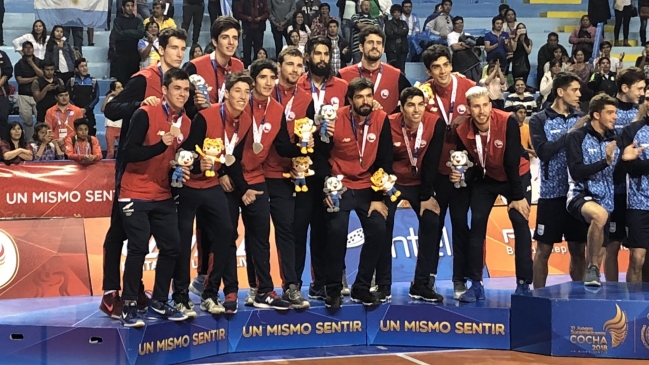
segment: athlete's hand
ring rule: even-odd
[[[208,103],[208,101],[205,97],[201,92],[196,92],[194,96],[194,103],[197,108],[202,109],[202,105]]]
[[[333,202],[330,196],[328,195],[327,195],[324,200],[325,205],[329,208],[333,208],[334,206]],[[341,198],[342,198],[342,196],[338,197]]]
[[[335,129],[335,121],[330,121],[332,122],[329,122],[326,128],[327,134],[330,138],[331,137],[334,135]]]
[[[374,98],[372,105],[372,110],[374,111],[378,110],[382,110],[383,108],[383,106],[375,99]]]
[[[526,199],[523,199],[519,200],[510,202],[508,206],[508,210],[513,209],[517,210],[526,220],[529,219],[530,208],[528,203]]]
[[[420,211],[420,216],[424,216],[423,215],[426,210],[429,210],[438,215],[440,214],[440,208],[438,203],[435,198],[431,197],[430,199],[421,202]]]
[[[226,193],[230,193],[230,192],[234,191],[234,185],[228,175],[224,175],[219,178],[219,182],[220,184],[223,188]]]
[[[173,143],[174,137],[174,136],[170,133],[169,132],[162,135],[162,140],[165,145],[169,146]]]
[[[187,182],[190,178],[190,168],[187,166],[182,166],[183,176],[183,183]]]
[[[606,161],[609,166],[613,161],[615,152],[617,147],[616,141],[611,141],[606,147]]]
[[[242,197],[243,204],[247,206],[255,202],[258,195],[262,195],[263,193],[262,191],[252,190],[253,189],[248,189],[244,195]]]
[[[214,165],[212,159],[208,158],[204,158],[200,160],[200,168],[202,172],[204,172],[210,170],[211,170]]]
[[[315,145],[314,142],[313,134],[311,134],[309,138],[308,145],[307,143],[307,148],[314,148]]]
[[[449,180],[453,183],[459,183],[461,180],[461,173],[455,170],[452,170],[451,174],[449,176]]]
[[[160,102],[160,98],[159,98],[155,96],[151,96],[142,101],[141,106],[157,106]]]
[[[384,202],[380,201],[372,201],[369,208],[367,216],[370,217],[370,216],[373,211],[377,211],[384,219],[387,219],[388,211],[388,209]]]
[[[638,142],[634,141],[631,145],[627,146],[623,151],[622,160],[627,161],[629,161],[637,159],[642,152],[643,152],[646,147],[644,147],[638,146]]]

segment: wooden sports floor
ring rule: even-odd
[[[226,364],[267,365],[392,365],[512,365],[541,365],[558,364],[565,365],[606,365],[649,364],[648,360],[593,359],[589,358],[554,357],[529,354],[512,351],[480,350],[447,350],[449,351],[415,352],[370,355],[354,356],[337,356],[322,358],[315,358],[288,360],[271,360],[248,362],[231,362]]]

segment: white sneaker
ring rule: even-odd
[[[225,313],[225,309],[222,304],[221,304],[219,299],[207,298],[209,299],[202,299],[201,302],[200,307],[202,311],[204,311],[208,312],[212,314],[221,314]]]
[[[254,306],[255,298],[257,294],[257,288],[250,288],[249,291],[248,295],[245,299],[244,304],[246,306]]]
[[[184,314],[189,318],[195,318],[197,317],[197,313],[194,309],[194,305],[192,301],[190,300],[187,302],[180,302],[175,304],[175,308],[180,312]]]

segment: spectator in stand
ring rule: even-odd
[[[23,161],[29,161],[33,160],[33,152],[28,144],[27,144],[24,131],[20,123],[16,122],[11,122],[5,131],[0,142],[0,148],[5,164],[9,165],[14,164],[18,164]]]
[[[452,0],[442,0],[442,8],[441,12],[438,17],[437,17],[426,25],[426,30],[430,31],[432,34],[439,35],[442,39],[446,39],[449,33],[453,31],[452,17],[451,17],[450,13],[452,9]]]
[[[84,116],[88,122],[89,133],[92,137],[96,135],[96,120],[94,110],[99,101],[99,96],[97,80],[89,75],[88,64],[85,58],[81,58],[75,61],[75,77],[70,79],[68,86],[70,97],[70,102],[83,110]]]
[[[82,51],[83,41],[83,27],[63,27],[63,38],[73,45],[73,48],[78,50],[80,52]]]
[[[55,96],[58,88],[60,85],[64,85],[61,79],[55,75],[55,68],[53,62],[50,60],[43,60],[41,68],[42,66],[43,75],[34,80],[31,85],[32,95],[36,104],[36,119],[39,123],[45,121],[45,115],[47,110],[56,104],[56,100]]]
[[[352,45],[352,37],[354,30],[354,24],[352,18],[357,12],[358,5],[356,0],[338,0],[337,4],[339,8],[340,12],[340,17],[342,20],[341,24],[343,37]]]
[[[635,65],[637,67],[643,70],[645,74],[645,79],[648,85],[649,83],[649,43],[644,43],[644,48],[641,56],[637,58]]]
[[[492,103],[493,108],[504,110],[504,93],[507,89],[507,80],[502,71],[501,62],[505,61],[501,58],[495,58],[488,64],[487,77],[481,80],[479,84],[489,90],[489,97]]]
[[[22,45],[22,51],[21,49],[22,58],[18,61],[14,67],[14,73],[18,86],[18,101],[19,113],[25,128],[25,134],[29,139],[34,133],[34,122],[33,117],[37,115],[36,104],[34,100],[31,86],[34,81],[43,76],[43,72],[40,67],[43,61],[34,56],[34,50],[32,42],[26,40]]]
[[[503,31],[509,33],[511,37],[515,37],[515,31],[517,28],[518,24],[515,10],[511,8],[509,8],[505,11],[503,27]]]
[[[56,105],[48,109],[45,116],[45,122],[49,125],[52,131],[53,138],[62,145],[65,138],[76,133],[73,125],[73,121],[83,118],[83,110],[69,103],[70,97],[68,90],[62,85],[56,89]]]
[[[5,52],[0,50],[0,133],[4,132],[4,128],[6,128],[8,122],[8,118],[10,106],[8,96],[9,98],[9,81],[13,75],[13,67],[10,59]]]
[[[296,11],[293,15],[293,19],[292,24],[288,26],[287,31],[290,35],[294,30],[298,32],[300,38],[298,44],[302,51],[311,35],[311,30],[309,26],[305,22],[306,17],[304,13],[300,11]]]
[[[532,40],[528,36],[526,26],[522,23],[518,23],[518,24],[514,31],[513,39],[510,43],[513,53],[511,64],[512,64],[512,74],[513,78],[522,78],[526,83],[531,69],[529,60],[529,56],[532,50],[533,44]]]
[[[156,22],[158,25],[160,31],[161,31],[167,28],[176,28],[175,22],[173,18],[164,14],[165,4],[160,0],[154,0],[152,8],[152,15],[144,19],[143,25],[146,26],[150,22]],[[202,22],[202,15],[201,20]]]
[[[148,0],[137,0],[137,5],[136,7],[134,3],[134,8],[137,12],[136,14],[134,11],[134,15],[138,15],[140,16],[140,20],[149,18],[152,15],[148,5]],[[122,4],[124,4],[125,0],[122,0]]]
[[[339,24],[337,20],[333,18],[329,20],[328,27],[328,37],[331,41],[332,45],[331,50],[331,65],[334,74],[337,74],[340,69],[346,67],[352,58],[352,55],[349,42],[344,38],[339,36]]]
[[[433,13],[426,18],[423,25],[423,29],[426,29],[429,23],[434,20],[441,14],[442,10],[442,5],[441,3],[436,5]]]
[[[554,32],[548,33],[547,43],[540,48],[537,55],[537,78],[535,86],[541,85],[539,84],[544,75],[548,71],[544,71],[544,67],[546,63],[554,59],[554,49],[557,47],[561,48],[563,53],[567,54],[567,52],[563,46],[559,45],[558,38],[558,34]]]
[[[615,24],[614,28],[615,46],[624,46],[629,47],[629,28],[634,6],[633,0],[614,0],[613,6],[615,14]],[[619,41],[620,29],[623,28],[623,37],[624,41],[622,42]]]
[[[326,37],[328,34],[328,28],[329,20],[333,19],[337,20],[337,18],[330,16],[330,5],[325,3],[320,5],[320,16],[313,18],[311,25],[311,33],[315,36],[321,36]]]
[[[511,9],[510,8],[508,4],[501,4],[500,3],[499,8],[498,16],[503,17],[501,18],[505,19],[507,10]]]
[[[102,159],[102,153],[98,138],[89,135],[89,121],[85,118],[81,118],[74,121],[75,134],[67,136],[65,139],[65,151],[67,158],[83,165],[88,165],[96,163]]]
[[[402,9],[401,5],[396,4],[391,7],[390,12],[393,18],[385,23],[385,33],[386,37],[385,48],[386,57],[388,62],[394,62],[395,67],[405,74],[405,64],[409,48],[407,36],[408,36],[408,25],[405,21],[401,20],[401,13]]]
[[[109,58],[111,61],[111,75],[124,85],[130,78],[135,73],[139,71],[141,57],[138,51],[138,43],[145,33],[143,24],[134,14],[134,0],[123,0],[123,15],[115,18],[113,28],[110,35],[110,41]]]
[[[640,24],[640,29],[639,36],[640,34],[641,45],[645,45],[647,41],[646,37],[647,29],[647,21],[649,18],[649,0],[638,0],[638,8],[641,26]]]
[[[34,56],[42,60],[45,56],[46,50],[46,45],[49,38],[46,27],[45,23],[41,20],[36,20],[33,24],[31,33],[28,33],[13,40],[13,44],[15,51],[22,55],[22,47],[23,43],[28,41],[32,43],[33,47],[33,52]]]
[[[568,62],[564,62],[563,58],[564,56],[563,51],[560,47],[555,47],[552,52],[553,56],[552,62],[558,60],[562,61],[562,70],[560,71],[568,71],[568,69],[570,65]],[[548,72],[551,65],[551,61],[547,61],[543,67],[543,72],[546,73]]]
[[[588,0],[588,16],[592,24],[596,26],[600,23],[604,23],[611,19],[611,5],[609,4],[609,0]]]
[[[210,19],[210,26],[212,25],[217,18],[223,15],[221,7],[220,0],[208,0],[208,11]],[[238,0],[233,0],[231,6],[233,10],[237,8],[238,8]],[[206,52],[206,54],[210,53],[211,52]]]
[[[283,50],[287,48],[292,46],[296,47],[302,52],[304,51],[305,47],[301,45],[300,44],[300,32],[297,30],[293,30],[288,33],[288,38],[287,45],[286,45],[281,49]]]
[[[384,23],[389,17],[389,11],[392,4],[392,0],[371,0],[370,3],[371,6],[370,11],[370,16],[378,20],[380,28],[383,28]]]
[[[375,25],[378,26],[379,24],[378,20],[370,16],[370,0],[361,0],[360,5],[360,13],[354,14],[352,17],[352,21],[354,24],[354,29],[352,39],[352,49],[353,63],[359,63],[362,57],[359,46],[359,39],[358,37],[361,30],[369,26]]]
[[[503,18],[497,16],[492,19],[492,31],[488,33],[484,36],[484,47],[487,54],[487,61],[490,61],[498,57],[499,57],[506,61],[508,50],[509,33],[503,31]],[[504,66],[504,62],[501,65],[502,68]]]
[[[237,14],[242,25],[243,41],[243,57],[244,67],[247,68],[251,63],[251,55],[256,54],[263,45],[263,39],[266,28],[266,22],[270,14],[268,4],[268,0],[252,0],[248,1],[240,1]]]
[[[401,5],[402,7],[402,13],[401,20],[405,21],[408,25],[409,33],[408,31],[408,36],[411,36],[420,33],[421,29],[420,23],[419,19],[416,14],[412,12],[413,5],[411,0],[403,0]]]
[[[119,143],[122,124],[122,119],[114,121],[109,119],[110,118],[105,118],[105,134],[107,147],[107,151],[106,158],[110,159],[114,158],[115,142]],[[107,104],[117,95],[123,90],[123,85],[118,81],[112,81],[110,85],[110,90],[107,95],[101,109],[102,113],[103,113]]]
[[[582,103],[586,103],[592,98],[593,94],[589,88],[588,89],[588,84],[591,78],[593,71],[590,65],[585,58],[585,54],[581,49],[577,49],[573,56],[573,63],[569,66],[568,71],[573,73],[577,75],[580,79],[580,91],[581,95],[580,100]],[[585,107],[582,109],[586,109]]]
[[[551,94],[553,83],[554,76],[558,73],[563,71],[563,61],[555,59],[549,62],[549,71],[546,72],[542,78],[539,91],[542,98],[542,105],[541,109],[543,109],[554,101],[555,96]]]
[[[321,0],[298,0],[296,6],[296,11],[301,11],[304,15],[304,24],[312,24],[313,19],[320,16],[320,12]]]
[[[596,32],[597,28],[592,25],[588,16],[586,15],[581,16],[580,27],[574,29],[569,38],[569,43],[573,45],[572,50],[573,55],[578,48],[583,51],[588,61],[592,56],[593,48],[593,44],[595,40]]]
[[[593,73],[588,83],[588,87],[592,92],[592,94],[596,95],[600,93],[604,93],[610,96],[615,97],[617,94],[616,72],[611,72],[610,61],[607,57],[601,57],[598,61],[598,72]]]
[[[159,48],[159,42],[158,38],[159,34],[159,25],[155,22],[150,22],[145,25],[145,36],[138,41],[137,49],[141,57],[141,68],[145,68],[151,65],[157,64],[160,59]]]
[[[515,112],[516,110],[514,107],[522,105],[526,108],[527,117],[531,117],[534,113],[538,112],[537,102],[536,101],[534,95],[526,91],[527,87],[525,80],[522,78],[516,78],[514,82],[514,92],[508,95],[505,104],[505,110],[508,111]]]
[[[32,152],[34,157],[32,161],[44,161],[61,160],[65,159],[65,154],[58,143],[54,143],[51,128],[45,123],[38,123],[34,128],[33,142],[31,144]]]
[[[256,54],[254,60],[260,59],[264,59],[268,58],[268,53],[266,49],[264,48],[260,48],[258,52]]]
[[[520,130],[521,144],[525,152],[526,152],[532,157],[538,157],[534,151],[531,139],[529,125],[526,121],[527,117],[527,110],[525,105],[519,104],[512,107],[511,111],[516,117],[519,123]]]
[[[52,30],[46,46],[46,51],[45,60],[51,60],[55,66],[57,76],[62,79],[65,84],[74,75],[74,63],[76,59],[75,53],[68,41],[63,38],[63,27],[57,24]]]
[[[192,44],[198,44],[202,24],[205,7],[205,0],[183,0],[183,14],[182,27],[188,34],[189,32],[190,21],[193,25]]]
[[[452,59],[453,71],[458,72],[477,83],[482,77],[482,71],[480,67],[480,60],[474,49],[476,42],[475,38],[468,33],[464,33],[464,19],[457,15],[453,20],[454,31],[448,34],[447,41],[450,50],[453,55]]]
[[[5,12],[4,0],[0,0],[0,46],[5,46],[4,41],[3,25]]]
[[[296,11],[296,2],[292,0],[269,0],[270,11],[269,18],[275,46],[275,58],[278,57],[284,43],[284,41],[287,37],[287,30],[288,26],[292,21],[294,12]]]
[[[610,59],[611,64],[611,68],[614,72],[618,72],[623,69],[623,60],[626,53],[623,52],[619,54],[619,58],[611,57],[611,53],[612,47],[611,43],[608,41],[603,41],[600,45],[600,56],[596,58],[594,63],[597,64],[599,57],[606,57]]]

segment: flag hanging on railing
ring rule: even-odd
[[[233,12],[229,1],[227,0],[220,0],[221,9],[222,11],[222,15],[227,16],[233,16]]]
[[[108,1],[104,0],[34,0],[34,6],[36,14],[36,18],[42,20],[50,30],[55,25],[96,28],[102,29],[106,27],[108,9]]]

